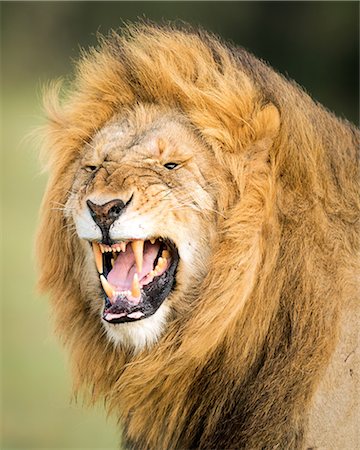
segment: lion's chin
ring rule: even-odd
[[[135,354],[147,348],[151,348],[159,339],[165,329],[167,320],[169,316],[170,309],[165,300],[153,315],[142,321],[136,321],[120,324],[112,324],[104,321],[104,326],[109,340],[116,346],[120,346],[130,352]]]
[[[179,254],[174,243],[170,239],[155,238],[148,240],[139,239],[115,242],[111,245],[95,242],[91,243],[93,250],[95,263],[98,271],[103,291],[104,303],[102,314],[102,319],[110,325],[141,321],[149,318],[155,314],[174,288],[176,283],[176,273],[179,261]]]

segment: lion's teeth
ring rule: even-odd
[[[158,276],[165,268],[167,264],[167,259],[162,257],[159,257],[156,267],[150,272],[151,277],[152,276]]]
[[[131,295],[136,298],[140,297],[140,288],[139,281],[137,273],[135,273],[133,278],[131,290]]]
[[[150,239],[151,244],[154,244],[156,240],[157,239],[151,238],[153,239]]]
[[[100,245],[94,242],[93,241],[92,245],[94,256],[95,262],[97,269],[100,274],[103,273],[103,265],[101,249],[101,243]]]
[[[119,319],[120,318],[126,316],[126,313],[122,313],[118,314],[107,313],[104,318],[107,320]]]
[[[170,256],[170,252],[167,250],[163,250],[162,253],[162,257],[166,259],[168,259]]]
[[[99,246],[102,253],[104,253],[105,250],[103,244],[100,243]]]
[[[111,258],[111,266],[114,267],[114,258]]]
[[[162,270],[165,268],[167,262],[166,258],[160,257],[158,261],[157,267],[159,267],[161,271]]]
[[[136,311],[127,315],[128,318],[138,319],[144,316],[144,314],[140,311]]]
[[[115,290],[113,288],[107,280],[104,275],[100,275],[100,280],[104,290],[108,298],[111,299],[113,298],[115,294]]]
[[[127,251],[126,250],[126,242],[121,242],[120,245],[120,250],[123,252]]]
[[[136,240],[131,242],[132,249],[135,257],[136,266],[138,274],[139,272],[140,274],[142,270],[143,260],[143,253],[144,241],[142,240]]]

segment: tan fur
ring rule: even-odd
[[[60,102],[59,89],[55,87],[48,96],[47,109],[49,120],[45,155],[51,175],[42,208],[42,220],[37,240],[41,272],[40,286],[51,293],[59,334],[71,352],[74,367],[75,389],[83,388],[91,400],[105,399],[108,410],[115,414],[124,428],[126,441],[136,449],[201,448],[301,448],[305,446],[326,446],[328,411],[323,410],[323,435],[319,437],[308,422],[314,399],[343,338],[341,323],[350,307],[349,299],[357,296],[355,278],[359,265],[359,172],[358,161],[359,133],[351,124],[340,120],[314,102],[295,84],[286,80],[245,51],[230,49],[208,34],[142,25],[130,28],[120,36],[114,33],[83,57],[77,67],[77,74],[65,100]],[[175,123],[185,123],[189,140],[199,148],[197,162],[207,168],[205,178],[210,184],[201,191],[209,200],[209,208],[191,215],[209,247],[199,246],[209,270],[194,270],[193,283],[179,288],[171,298],[172,313],[159,342],[135,355],[124,346],[113,346],[104,332],[94,299],[88,299],[92,288],[88,257],[71,226],[71,220],[54,207],[67,204],[86,145],[104,125],[118,117],[128,117],[135,130],[146,126],[144,122],[173,115]],[[168,146],[166,120],[157,144],[160,157]],[[180,213],[169,234],[188,227]],[[134,173],[139,189],[146,191],[146,182]],[[105,184],[99,190],[112,193],[117,189]],[[355,440],[354,435],[342,441],[344,447]],[[324,394],[329,400],[333,394],[331,386]],[[201,235],[193,238],[200,246]],[[193,170],[191,178],[200,180]]]

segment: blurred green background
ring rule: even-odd
[[[2,203],[2,368],[2,449],[117,448],[119,437],[113,421],[106,421],[104,411],[85,410],[81,404],[70,403],[71,383],[66,356],[53,336],[50,315],[46,299],[38,296],[35,287],[36,272],[33,251],[33,239],[42,194],[47,176],[41,175],[36,153],[36,143],[25,138],[29,132],[43,122],[41,107],[41,87],[51,79],[70,75],[71,61],[79,56],[79,48],[96,44],[95,31],[106,33],[110,28],[118,28],[123,21],[146,17],[158,21],[179,20],[202,26],[244,47],[267,61],[275,68],[303,85],[312,96],[339,115],[358,123],[359,77],[359,2],[1,2],[2,159],[1,163]]]

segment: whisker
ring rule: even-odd
[[[65,208],[66,204],[55,201],[50,202],[53,204],[61,205],[59,206],[64,206]]]
[[[58,210],[61,211],[66,211],[70,209],[74,209],[76,208],[61,207],[55,207],[50,209],[52,211]]]
[[[76,231],[76,227],[75,224],[71,223],[65,223],[64,225],[57,230],[57,232],[63,231],[64,229],[68,229],[68,231]]]
[[[172,207],[168,210],[171,211],[178,210],[182,210],[190,208],[198,212],[203,212],[201,213],[208,212],[212,212],[222,217],[222,218],[226,218],[226,216],[215,209],[214,208],[206,207],[201,207],[198,205],[193,204],[195,203],[184,203]]]

